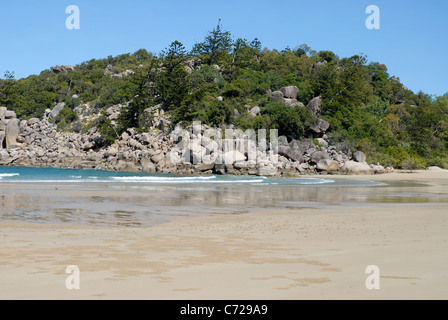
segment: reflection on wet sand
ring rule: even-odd
[[[448,202],[448,194],[425,192],[427,186],[423,184],[392,184],[374,187],[346,187],[274,185],[238,186],[201,184],[192,186],[180,185],[159,186],[135,184],[108,184],[51,184],[3,185],[0,189],[0,220],[64,224],[85,224],[101,226],[117,226],[140,227],[149,226],[166,222],[176,216],[195,215],[206,215],[218,213],[238,213],[273,208],[299,208],[312,207],[317,208],[364,203],[413,203]]]

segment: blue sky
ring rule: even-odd
[[[225,1],[209,0],[164,0],[40,0],[0,0],[0,73],[9,70],[15,72],[17,78],[26,77],[59,64],[75,65],[87,60],[132,52],[142,48],[152,52],[160,52],[175,40],[179,40],[189,49],[197,42],[202,41],[207,32],[221,19],[223,28],[231,32],[234,38],[241,37],[251,40],[257,36],[264,47],[281,50],[288,46],[292,48],[305,43],[315,50],[332,50],[341,57],[362,53],[371,61],[377,61],[386,64],[391,75],[398,76],[407,87],[415,92],[422,90],[426,93],[440,95],[448,92],[448,0],[417,1],[413,0],[322,0],[318,1],[292,0],[269,1],[263,0],[229,0]],[[380,8],[381,30],[369,30],[364,26],[368,16],[365,12],[368,5],[376,5]],[[67,30],[65,23],[68,16],[65,12],[68,5],[77,5],[80,10],[80,30]]]

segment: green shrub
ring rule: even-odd
[[[66,103],[66,107],[67,107],[73,110],[74,109],[80,105],[81,105],[82,102],[80,98],[71,98],[69,99],[68,99]]]
[[[375,164],[379,163],[381,165],[385,167],[391,167],[396,168],[398,167],[399,161],[391,156],[385,153],[379,152],[375,152],[375,153],[368,155],[367,156],[367,162],[370,163]]]
[[[416,155],[405,158],[401,161],[401,165],[402,169],[409,170],[425,169],[426,167],[426,163],[424,159],[417,155]]]
[[[261,109],[262,115],[266,115],[267,119],[266,123],[269,128],[265,129],[278,129],[278,134],[297,139],[303,138],[307,127],[312,123],[313,119],[311,112],[307,109],[299,106],[291,107],[281,102],[269,102]]]
[[[402,167],[402,162],[404,159],[408,159],[411,157],[410,156],[403,147],[397,146],[391,146],[386,149],[386,154],[388,155],[397,161],[397,167]]]
[[[437,157],[430,158],[426,160],[427,162],[427,166],[435,166],[448,169],[448,157],[439,156],[435,156]]]
[[[58,130],[66,130],[72,122],[77,121],[78,117],[77,113],[75,112],[70,108],[66,106],[60,111],[60,112],[57,117],[56,116],[55,122],[58,126]]]

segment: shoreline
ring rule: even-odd
[[[277,209],[270,208],[245,213],[229,214],[223,206],[222,212],[211,215],[176,217],[169,222],[142,228],[63,225],[0,221],[0,252],[2,259],[0,266],[0,299],[182,299],[190,300],[203,299],[289,299],[448,299],[448,258],[445,254],[448,250],[448,203],[380,203],[376,205],[343,201],[326,207],[293,207]],[[447,194],[448,176],[446,172],[425,172],[410,174],[394,173],[367,177],[389,181],[414,181],[425,184],[424,193]],[[366,290],[366,267],[370,265],[378,265],[381,273],[381,288],[377,290]],[[68,276],[64,269],[70,265],[79,265],[81,284],[80,290],[69,290],[64,286]],[[422,192],[419,187],[402,186],[403,192]],[[334,196],[340,196],[347,190],[341,187]],[[358,180],[364,176],[343,176]]]
[[[280,174],[272,175],[267,174],[267,175],[251,173],[248,171],[241,173],[236,171],[231,173],[214,173],[209,170],[205,171],[184,172],[174,171],[165,172],[132,170],[127,170],[119,171],[108,168],[96,167],[95,165],[77,168],[63,165],[59,166],[56,164],[52,167],[50,163],[42,163],[42,165],[31,165],[21,164],[17,165],[5,164],[0,164],[0,168],[19,168],[42,169],[80,170],[94,170],[109,172],[136,173],[159,174],[192,175],[202,175],[207,176],[211,175],[224,176],[248,176],[255,177],[259,176],[264,177],[270,177],[289,178],[294,177],[298,178],[303,177],[351,177],[355,177],[365,179],[368,177],[390,177],[396,174],[407,174],[417,176],[421,175],[423,173],[448,173],[448,169],[445,169],[437,167],[429,167],[425,169],[408,170],[402,169],[394,169],[391,171],[377,172],[373,170],[369,173],[365,172],[355,173],[347,171],[335,170],[337,171],[327,171],[323,170],[314,172],[298,172],[297,174],[283,175],[281,170]]]

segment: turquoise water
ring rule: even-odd
[[[219,175],[187,175],[165,174],[143,173],[117,172],[113,172],[98,170],[85,170],[42,168],[4,167],[0,167],[0,183],[87,183],[101,183],[116,184],[131,183],[151,185],[185,184],[194,185],[204,185],[208,184],[219,185],[283,185],[306,186],[331,186],[335,187],[340,186],[381,186],[386,184],[377,182],[361,180],[349,180],[315,177],[317,178],[295,178],[273,177],[249,176]]]
[[[115,172],[96,170],[81,170],[42,168],[0,167],[0,221],[18,221],[32,223],[67,224],[105,226],[145,227],[167,222],[178,216],[198,216],[218,214],[238,214],[263,210],[283,209],[292,210],[298,214],[303,209],[324,209],[331,213],[333,209],[352,205],[379,206],[383,203],[408,203],[414,205],[425,205],[431,202],[443,203],[448,201],[448,194],[427,194],[424,184],[396,183],[386,183],[335,176],[323,176],[291,178],[273,177],[220,175],[185,175]]]

